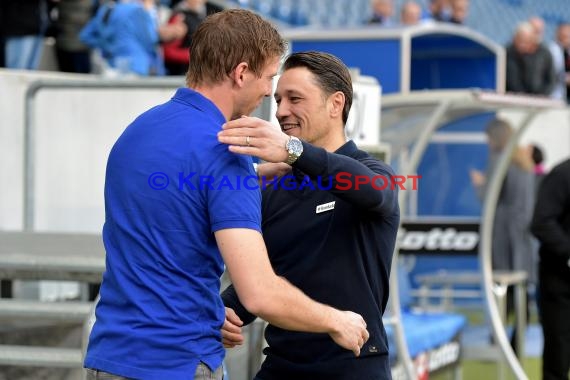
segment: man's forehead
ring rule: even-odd
[[[313,80],[303,76],[291,75],[286,75],[286,71],[279,77],[275,93],[281,95],[287,94],[302,93],[311,93],[315,92],[316,85]]]
[[[278,85],[290,84],[292,83],[297,86],[306,85],[314,85],[315,83],[313,79],[313,73],[305,67],[293,67],[295,68],[290,68],[283,71],[278,81]]]

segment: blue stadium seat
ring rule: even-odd
[[[400,296],[402,325],[404,330],[409,352],[412,359],[416,358],[421,354],[428,353],[441,347],[450,342],[459,342],[460,336],[467,323],[466,317],[458,313],[432,312],[413,308],[413,298],[411,294],[411,285],[408,273],[404,265],[400,264],[398,267],[398,285]],[[397,360],[397,349],[395,337],[394,326],[387,323],[385,327],[388,336],[390,355],[392,366]],[[386,311],[387,317],[390,311]]]

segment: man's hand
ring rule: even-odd
[[[183,15],[177,15],[167,24],[161,25],[158,30],[161,41],[168,42],[185,37],[187,33],[187,27]]]
[[[218,140],[222,143],[230,145],[229,150],[234,153],[256,156],[265,161],[274,163],[285,162],[288,156],[285,146],[290,137],[281,131],[280,127],[274,125],[264,120],[254,117],[244,117],[234,120],[228,122],[223,125],[223,130],[218,135]]]
[[[243,323],[237,315],[233,309],[226,307],[226,317],[221,331],[222,333],[222,341],[225,348],[232,348],[238,345],[243,344],[244,340],[241,327]]]
[[[283,176],[290,172],[291,172],[291,166],[285,163],[264,163],[258,165],[258,177],[263,178],[267,181],[273,180],[274,178]]]
[[[336,325],[338,329],[334,332],[330,334],[331,338],[339,345],[342,347],[352,351],[356,356],[360,356],[360,351],[369,338],[369,334],[366,328],[366,324],[362,316],[353,312],[335,310],[335,314],[333,317],[337,321]]]
[[[486,181],[486,176],[480,171],[473,169],[469,172],[471,180],[473,186],[478,187],[485,185]]]

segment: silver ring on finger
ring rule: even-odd
[[[250,136],[246,136],[246,137],[245,141],[247,146],[248,146],[252,145],[250,143]]]

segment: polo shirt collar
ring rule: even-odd
[[[193,107],[207,114],[212,116],[215,120],[221,124],[225,123],[226,119],[218,107],[210,100],[198,92],[192,89],[188,88],[179,88],[173,96],[173,100],[181,102]]]
[[[355,155],[358,150],[357,146],[356,145],[353,140],[349,140],[343,145],[334,152],[334,153],[352,157]]]

